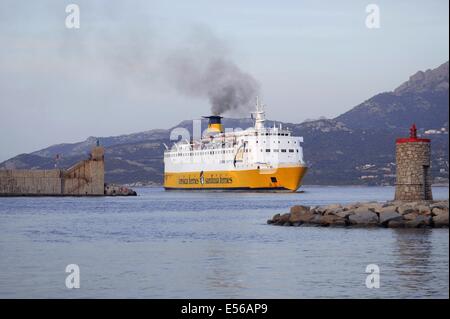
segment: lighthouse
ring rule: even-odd
[[[430,139],[420,138],[417,135],[417,129],[414,123],[410,129],[410,134],[409,138],[398,138],[396,141],[396,183],[395,200],[411,201],[420,200],[432,200],[431,179],[430,171],[431,153],[431,146]]]

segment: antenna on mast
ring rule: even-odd
[[[258,95],[256,98],[256,111],[254,112],[252,112],[252,119],[254,114],[255,122],[255,128],[256,130],[265,128],[264,127],[265,120],[265,116],[264,105],[260,103],[260,100]]]

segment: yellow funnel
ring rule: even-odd
[[[220,133],[224,132],[223,127],[221,121],[222,117],[220,116],[207,116],[203,117],[206,118],[209,120],[208,125],[208,132],[215,133]]]

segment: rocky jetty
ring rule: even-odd
[[[449,224],[449,200],[444,201],[418,201],[414,202],[396,201],[382,202],[356,203],[344,205],[338,204],[311,207],[298,205],[291,208],[289,213],[281,214],[277,214],[267,221],[268,224],[287,226],[330,226],[353,227],[377,227],[400,228],[448,228]]]
[[[104,191],[106,196],[137,196],[137,193],[132,189],[121,185],[111,184],[105,184],[105,189]]]

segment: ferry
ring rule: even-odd
[[[265,127],[265,107],[257,100],[255,111],[251,113],[255,125],[245,130],[228,132],[223,129],[222,117],[217,115],[203,117],[209,120],[208,127],[202,137],[196,140],[192,139],[177,142],[170,148],[166,146],[164,154],[164,189],[169,190],[236,190],[259,191],[281,191],[296,192],[299,188],[307,169],[303,157],[303,150],[301,145],[303,137],[293,136],[290,130],[281,126]]]

